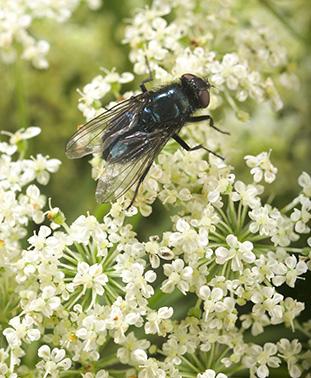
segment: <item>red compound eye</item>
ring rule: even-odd
[[[198,99],[200,103],[202,108],[204,108],[208,106],[210,102],[210,98],[209,91],[207,90],[200,90],[198,94]]]

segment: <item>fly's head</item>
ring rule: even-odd
[[[196,108],[205,108],[209,105],[210,101],[210,96],[209,91],[211,86],[207,79],[203,79],[193,74],[188,73],[181,76],[181,82],[183,87],[188,95],[190,100]]]

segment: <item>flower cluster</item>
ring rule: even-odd
[[[106,95],[112,92],[116,98],[120,96],[121,83],[122,84],[132,81],[134,78],[133,74],[126,72],[120,75],[114,70],[112,71],[104,70],[105,76],[100,75],[96,76],[93,80],[84,87],[82,91],[78,91],[81,97],[80,98],[78,108],[83,114],[86,119],[89,120],[93,118],[97,115],[103,112],[104,108],[102,106],[101,101],[104,100]]]
[[[134,73],[141,75],[148,75],[150,68],[156,82],[161,84],[174,80],[186,72],[190,72],[207,78],[214,87],[211,108],[221,110],[220,106],[225,102],[229,105],[239,119],[248,120],[248,113],[240,106],[249,98],[259,103],[269,101],[273,108],[277,110],[281,109],[283,105],[275,83],[284,84],[282,79],[287,71],[288,59],[286,50],[275,34],[273,38],[267,38],[274,33],[267,27],[261,25],[254,19],[250,25],[241,30],[241,24],[244,16],[235,1],[228,1],[224,3],[214,0],[209,2],[208,6],[201,0],[186,3],[179,1],[172,1],[154,0],[151,6],[137,12],[129,26],[126,28],[124,42],[130,45],[130,58],[134,65]],[[105,97],[108,92],[113,93],[118,99],[129,97],[133,92],[127,93],[120,96],[120,89],[122,84],[133,80],[133,75],[127,72],[119,74],[105,70],[105,75],[98,75],[80,91],[80,101],[79,108],[88,120],[103,111],[101,100],[106,101]],[[261,48],[251,49],[252,43],[256,43]],[[263,57],[266,64],[262,64]],[[279,74],[281,68],[283,76]],[[204,33],[201,25],[204,25]],[[220,54],[224,50],[228,52]],[[224,42],[227,48],[223,47]]]
[[[279,69],[286,71],[288,60],[286,49],[276,35],[266,26],[262,26],[253,14],[250,22],[243,27],[241,25],[245,17],[250,17],[243,14],[243,10],[236,1],[211,1],[207,4],[203,1],[195,1],[186,3],[179,1],[171,1],[155,0],[150,8],[139,11],[126,31],[125,40],[131,47],[130,58],[134,65],[134,72],[141,74],[147,74],[146,57],[152,70],[155,74],[155,78],[161,81],[172,80],[186,72],[192,72],[202,76],[208,77],[210,81],[217,89],[218,96],[214,93],[213,107],[218,107],[225,100],[241,119],[245,118],[245,113],[240,111],[240,105],[235,102],[244,102],[248,97],[259,103],[267,99],[276,110],[280,109],[283,105],[274,83],[280,81]],[[228,51],[221,55],[220,51]]]
[[[22,359],[31,343],[40,341],[36,369],[43,369],[47,375],[55,376],[65,369],[68,373],[78,370],[86,377],[113,376],[113,371],[122,371],[126,374],[141,377],[228,377],[237,371],[248,370],[250,376],[267,377],[270,370],[286,364],[291,378],[299,377],[310,365],[309,354],[299,340],[280,339],[277,343],[267,342],[263,345],[245,339],[249,329],[253,337],[263,333],[266,327],[276,325],[310,334],[310,329],[299,322],[298,317],[304,309],[304,304],[278,291],[284,285],[295,287],[297,280],[303,277],[310,265],[310,249],[299,248],[297,242],[309,231],[310,207],[304,205],[310,200],[310,176],[304,172],[299,178],[302,193],[281,211],[263,201],[263,187],[259,191],[255,176],[249,185],[235,179],[231,168],[212,154],[207,161],[201,151],[188,153],[178,150],[171,154],[167,149],[160,156],[138,195],[137,205],[146,216],[151,214],[154,198],[158,198],[168,209],[174,207],[176,212],[171,216],[172,228],[141,242],[129,221],[138,209],[124,211],[130,194],[113,204],[110,211],[100,223],[93,215],[80,216],[69,226],[59,208],[52,208],[46,213],[51,225],[42,225],[28,240],[28,247],[6,265],[7,271],[15,272],[15,294],[18,299],[17,313],[3,332],[8,346],[2,349],[2,371],[23,374]],[[264,166],[273,167],[266,153]],[[2,148],[15,150],[14,145],[7,143]],[[11,218],[5,218],[2,223],[10,226]],[[161,345],[151,335],[163,338]],[[304,208],[305,217],[295,215]],[[22,175],[15,181],[17,186],[22,180]],[[10,141],[20,139],[15,134]],[[32,133],[29,129],[19,135]],[[149,184],[157,180],[157,186]]]
[[[14,1],[8,0],[1,1],[0,20],[0,58],[5,62],[10,63],[16,60],[17,55],[21,55],[22,59],[29,61],[37,68],[44,69],[48,67],[48,62],[45,57],[49,50],[49,43],[45,40],[38,40],[31,34],[31,26],[34,21],[40,19],[51,19],[61,23],[66,21],[81,1],[79,0],[38,0],[34,1],[30,0],[18,0]],[[101,4],[100,0],[86,0],[89,6],[94,9],[98,8]]]
[[[1,254],[0,266],[5,267],[9,264],[19,259],[21,251],[19,241],[25,237],[28,223],[32,221],[38,224],[44,220],[44,216],[43,209],[45,205],[46,199],[41,193],[39,188],[34,182],[44,185],[48,183],[50,175],[58,170],[61,161],[55,159],[51,159],[47,156],[38,155],[29,159],[21,159],[25,148],[25,144],[27,140],[34,137],[40,133],[40,129],[36,127],[31,127],[24,130],[20,130],[14,134],[2,132],[7,135],[10,140],[0,142],[0,246]]]

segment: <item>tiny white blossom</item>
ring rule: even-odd
[[[145,324],[145,330],[147,334],[153,334],[157,333],[159,336],[164,334],[162,333],[160,329],[162,320],[164,320],[168,319],[172,317],[174,311],[172,307],[161,307],[158,311],[154,311],[150,312],[147,316],[147,321]]]
[[[108,277],[102,270],[102,266],[98,264],[89,265],[85,262],[78,262],[77,273],[73,279],[72,283],[68,285],[68,289],[71,291],[77,287],[82,286],[84,293],[88,289],[93,290],[95,294],[99,295],[103,294],[105,290],[104,288],[108,281]]]
[[[302,349],[302,345],[299,343],[297,339],[290,341],[286,339],[282,338],[277,344],[278,350],[279,350],[279,354],[284,360],[287,364],[289,371],[290,377],[294,378],[298,378],[302,375],[302,370],[297,363],[299,358],[299,353],[300,353]]]
[[[226,241],[230,249],[223,247],[219,247],[215,250],[216,258],[216,262],[219,264],[223,264],[228,261],[232,260],[231,267],[233,271],[242,271],[243,267],[243,263],[247,263],[249,264],[254,262],[256,257],[254,253],[252,252],[253,248],[253,244],[248,241],[242,242],[242,243],[238,241],[237,237],[231,234],[226,237]]]
[[[227,378],[227,375],[226,375],[222,373],[217,373],[213,370],[212,369],[208,369],[203,372],[204,373],[199,373],[197,376],[197,378]]]
[[[270,160],[270,152],[263,152],[256,156],[248,155],[244,157],[245,160],[248,167],[252,168],[250,172],[253,176],[254,182],[257,183],[263,180],[268,183],[272,183],[275,179],[277,172],[277,168],[273,166]]]
[[[48,345],[42,345],[38,351],[38,356],[42,359],[36,366],[38,369],[42,369],[45,373],[50,375],[53,377],[58,377],[61,370],[68,370],[71,366],[72,362],[69,358],[65,358],[66,354],[65,350],[61,349],[55,348],[51,350]]]
[[[168,293],[173,291],[176,286],[184,295],[189,290],[190,282],[192,278],[193,270],[190,266],[185,266],[185,262],[181,259],[176,259],[170,264],[164,264],[163,269],[164,267],[164,274],[169,277],[163,283],[161,287],[162,291]]]
[[[264,378],[269,376],[269,367],[276,368],[280,365],[281,361],[280,359],[274,355],[277,353],[277,345],[270,343],[265,343],[263,347],[256,345],[252,345],[246,355],[243,359],[244,364],[249,368],[251,368],[251,371],[256,373],[259,378]]]
[[[311,196],[311,178],[309,174],[305,172],[304,172],[299,176],[298,181],[299,185],[303,188],[303,192],[306,196],[310,198]]]
[[[242,182],[240,181],[236,181],[234,185],[235,190],[232,194],[232,200],[235,201],[241,201],[241,202],[244,206],[248,206],[252,209],[257,207],[260,206],[260,199],[258,198],[258,194],[260,194],[262,190],[258,186],[250,185],[246,185]]]

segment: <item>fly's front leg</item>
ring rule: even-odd
[[[138,183],[135,189],[134,195],[129,205],[126,209],[127,211],[133,205],[138,193],[138,191],[142,183],[150,169],[152,165],[152,163],[148,165],[142,175],[139,179]]]
[[[202,145],[198,145],[193,147],[190,147],[179,135],[175,134],[171,137],[187,151],[192,151],[196,150],[203,149],[208,152],[214,155],[223,160],[225,158],[218,154],[213,151],[209,150],[209,149]]]
[[[209,115],[201,115],[203,116],[189,117],[187,121],[190,122],[200,122],[206,120],[210,121],[209,122],[209,126],[213,128],[219,132],[228,135],[230,135],[230,133],[222,130],[218,128],[214,125],[214,121],[213,118]]]
[[[153,78],[149,62],[147,56],[145,55],[146,64],[148,69],[149,75],[148,77],[141,82],[140,87],[142,91],[142,92],[146,92],[148,91],[145,85],[147,83],[153,81]]]

